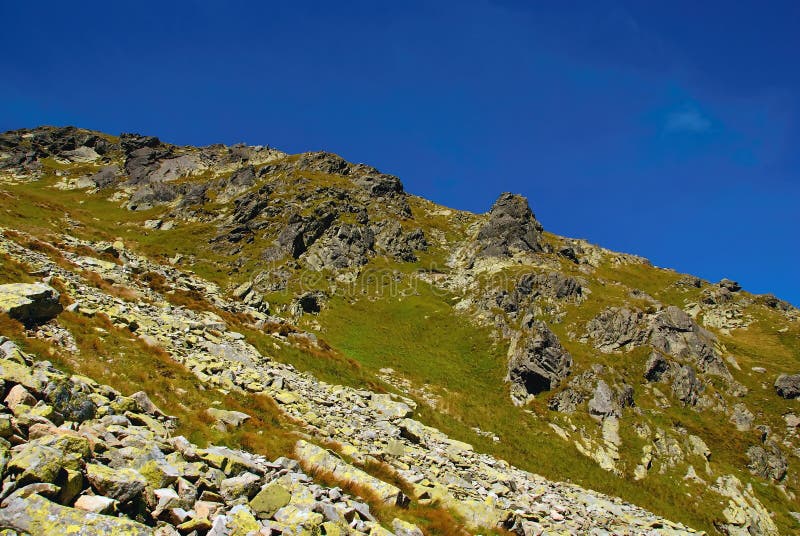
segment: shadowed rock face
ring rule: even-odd
[[[509,350],[508,380],[512,382],[512,399],[517,403],[522,403],[528,395],[534,395],[553,388],[569,375],[572,364],[572,357],[563,347],[554,333],[542,321],[532,321],[529,327],[514,341]]]
[[[503,193],[494,204],[489,214],[489,220],[480,230],[476,238],[479,244],[478,256],[509,256],[514,249],[526,252],[537,252],[542,250],[540,243],[540,236],[543,229],[540,223],[536,219],[529,206],[527,199],[521,196],[509,193]]]

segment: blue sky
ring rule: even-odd
[[[110,132],[139,131],[179,144],[235,143],[268,144],[288,151],[329,150],[400,176],[409,191],[452,207],[483,212],[502,191],[524,193],[547,230],[648,257],[656,264],[711,279],[734,278],[753,292],[772,292],[799,305],[800,225],[800,2],[566,1],[342,2],[1,2],[0,131],[45,124],[71,124]]]

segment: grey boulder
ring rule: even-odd
[[[63,309],[59,301],[60,295],[55,289],[47,285],[40,283],[29,284],[25,283],[14,283],[10,284],[0,285],[0,312],[4,313],[15,319],[25,323],[39,323],[47,321],[59,314]]]
[[[786,375],[788,374],[781,374],[776,380],[774,386],[778,395],[787,399],[794,399],[800,397],[800,374]]]

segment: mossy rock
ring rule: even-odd
[[[258,517],[265,518],[270,518],[281,508],[289,504],[292,496],[288,490],[279,484],[273,483],[262,488],[249,504]]]

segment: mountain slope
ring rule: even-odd
[[[568,481],[628,500],[663,516],[709,532],[767,534],[788,533],[796,529],[797,418],[791,377],[772,387],[780,374],[800,371],[800,326],[797,309],[773,297],[751,295],[729,280],[714,284],[651,266],[647,260],[546,233],[523,198],[504,193],[487,216],[459,212],[407,194],[397,178],[324,152],[290,156],[266,147],[174,147],[155,138],[44,127],[0,136],[0,224],[5,228],[4,283],[14,283],[46,270],[78,304],[78,319],[96,311],[162,349],[201,379],[226,390],[279,395],[259,378],[290,375],[287,384],[318,385],[312,376],[293,376],[282,362],[325,382],[402,395],[415,418],[484,453],[555,481]],[[518,511],[508,526],[601,527],[614,531],[613,518],[592,517],[567,485],[556,485],[554,497],[535,490],[536,476],[476,477],[476,467],[505,468],[435,434],[422,442],[395,420],[358,421],[359,426],[325,422],[332,409],[355,403],[324,388],[280,404],[283,411],[318,436],[339,442],[354,456],[383,459],[411,483],[446,487],[456,513]],[[174,347],[176,338],[160,332],[168,303],[189,315],[211,311],[252,346],[250,361],[231,367],[199,361],[193,348]],[[367,398],[362,405],[365,419],[382,413]],[[272,445],[270,455],[285,453],[292,438]],[[262,357],[270,357],[267,369],[250,370]],[[253,437],[228,437],[246,448]],[[72,333],[70,318],[53,321]],[[626,530],[645,533],[644,525],[630,524]],[[140,389],[153,379],[138,379]],[[204,341],[201,355],[212,352]]]

